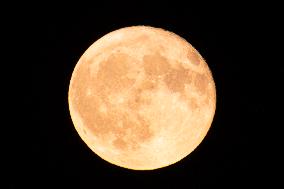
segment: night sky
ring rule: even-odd
[[[252,180],[254,159],[252,158],[256,147],[252,138],[253,131],[257,128],[261,128],[264,123],[259,119],[264,113],[264,102],[265,92],[260,94],[256,92],[260,90],[265,82],[262,76],[265,67],[253,57],[253,46],[257,44],[258,35],[253,28],[259,23],[259,18],[255,12],[254,6],[231,4],[217,4],[204,6],[166,1],[161,4],[141,3],[134,1],[130,4],[123,4],[107,2],[95,5],[82,5],[71,8],[67,5],[63,7],[51,6],[45,10],[38,9],[32,18],[40,17],[35,30],[37,45],[32,48],[39,50],[40,59],[33,64],[32,83],[33,98],[32,102],[37,108],[32,109],[32,118],[37,128],[31,133],[30,158],[20,173],[27,176],[24,182],[30,182],[37,186],[59,187],[96,188],[106,188],[106,186],[133,188],[141,187],[148,188],[154,187],[185,188],[196,188],[244,186]],[[134,25],[145,25],[163,28],[179,35],[184,38],[196,48],[206,61],[212,72],[216,86],[217,98],[216,112],[211,128],[202,143],[188,156],[174,165],[151,171],[134,171],[115,166],[103,160],[91,151],[81,139],[74,128],[69,112],[68,103],[68,91],[69,83],[73,69],[80,57],[91,44],[104,35],[119,28]],[[22,186],[21,181],[13,180],[10,186]]]

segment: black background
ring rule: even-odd
[[[243,186],[262,181],[253,178],[258,170],[255,155],[258,147],[255,141],[253,131],[261,129],[265,122],[258,119],[265,114],[264,104],[265,92],[257,93],[267,84],[262,75],[265,69],[262,62],[256,61],[255,56],[266,51],[255,52],[255,46],[262,45],[259,41],[260,36],[256,28],[265,21],[257,4],[252,5],[242,4],[216,4],[196,5],[189,3],[164,2],[160,4],[134,2],[125,4],[110,2],[94,5],[76,6],[70,9],[68,4],[61,7],[54,6],[44,10],[39,8],[32,17],[41,17],[35,22],[36,27],[31,34],[36,40],[33,49],[38,50],[40,57],[36,63],[32,64],[32,102],[37,108],[32,109],[32,117],[37,129],[31,132],[30,155],[27,162],[23,169],[22,174],[28,176],[23,182],[32,183],[39,186],[59,187],[102,188],[109,186],[132,188],[143,187],[147,188],[158,187],[181,188],[198,188]],[[136,171],[120,168],[101,159],[89,149],[81,139],[75,130],[70,117],[67,98],[69,83],[73,69],[80,57],[91,44],[104,35],[116,29],[133,25],[147,25],[155,27],[160,27],[173,32],[184,38],[194,46],[206,60],[212,72],[215,81],[217,93],[217,105],[215,117],[207,136],[194,152],[176,164],[164,168],[151,171]],[[23,181],[11,180],[11,186],[21,186]]]

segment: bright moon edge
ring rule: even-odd
[[[215,84],[213,80],[212,74],[210,70],[202,57],[199,54],[200,60],[200,64],[202,65],[202,69],[205,70],[209,79],[211,87],[211,92],[209,97],[213,103],[211,103],[211,111],[202,125],[206,126],[201,133],[198,133],[199,137],[195,139],[196,141],[191,142],[193,146],[188,152],[181,155],[177,155],[174,161],[167,162],[162,165],[140,166],[136,166],[124,164],[123,165],[119,163],[115,160],[111,158],[105,156],[98,153],[97,148],[93,143],[94,141],[89,137],[92,136],[90,129],[86,127],[82,118],[75,107],[73,105],[74,100],[74,96],[70,95],[70,91],[74,90],[71,87],[72,82],[76,82],[73,78],[77,73],[77,69],[85,64],[82,60],[87,53],[100,51],[100,48],[97,47],[102,45],[104,49],[105,48],[102,43],[107,41],[105,39],[109,39],[111,35],[117,33],[115,32],[123,33],[127,30],[135,29],[137,33],[141,29],[141,33],[146,30],[151,30],[155,31],[156,35],[161,35],[169,37],[173,36],[177,40],[182,41],[187,44],[190,48],[194,48],[183,39],[175,34],[166,31],[162,29],[158,29],[151,27],[139,26],[135,26],[137,27],[132,27],[124,28],[117,30],[106,35],[97,41],[92,45],[90,47],[83,55],[80,59],[73,72],[70,83],[68,95],[69,107],[70,112],[72,120],[76,129],[80,136],[87,145],[93,151],[103,159],[113,164],[124,168],[136,170],[151,170],[160,168],[168,166],[175,163],[179,161],[185,157],[189,154],[200,144],[207,133],[213,120],[214,115],[216,106],[216,93]],[[109,40],[105,46],[111,45],[113,44]],[[119,39],[116,35],[116,40],[126,40],[123,37]],[[85,132],[89,133],[91,135],[86,136]],[[87,54],[88,56],[92,57],[93,54]],[[136,157],[137,159],[142,158],[140,157]],[[173,54],[169,54],[173,57]],[[143,56],[148,54],[145,53]],[[91,49],[97,50],[95,51]],[[195,69],[198,70],[198,68]]]

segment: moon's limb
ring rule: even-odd
[[[69,108],[74,125],[80,136],[95,153],[107,161],[126,168],[142,170],[160,168],[175,163],[189,154],[200,144],[210,127],[215,112],[216,96],[215,85],[209,68],[199,53],[185,40],[174,34],[161,29],[142,26],[136,26],[117,30],[106,35],[94,43],[81,57],[75,68],[70,82],[69,93]]]

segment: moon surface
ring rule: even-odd
[[[185,40],[174,33],[157,28],[145,26],[134,26],[116,30],[104,36],[91,45],[82,56],[76,65],[71,78],[68,96],[70,114],[75,127],[79,135],[92,151],[105,160],[120,167],[137,170],[151,170],[167,166],[175,163],[188,155],[199,145],[206,135],[211,125],[214,116],[216,104],[216,92],[213,78],[208,66],[200,54]]]

